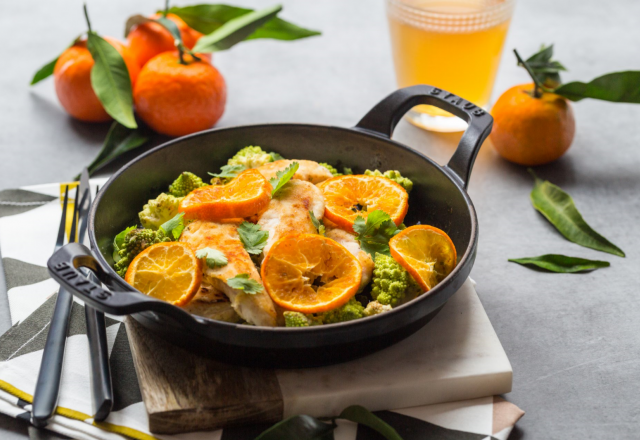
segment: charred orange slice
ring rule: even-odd
[[[352,233],[355,220],[359,215],[366,219],[367,213],[376,210],[382,210],[388,214],[397,226],[401,224],[408,210],[408,194],[401,185],[385,177],[379,176],[357,175],[346,175],[332,178],[317,185],[323,192],[325,199],[325,218],[336,224],[340,228]]]
[[[345,304],[354,296],[359,288],[363,270],[357,259],[344,247],[332,239],[316,234],[291,234],[282,238],[275,243],[267,254],[262,264],[261,273],[264,286],[273,301],[286,310],[308,313],[318,313],[330,310]]]
[[[272,188],[270,183],[256,169],[249,169],[241,173],[226,185],[210,185],[199,188],[191,192],[180,202],[179,211],[184,212],[186,219],[197,219],[209,221],[236,218],[246,218],[254,215],[266,208],[270,201]]]
[[[449,236],[441,230],[432,226],[424,225],[415,225],[407,228],[396,235],[389,242],[390,251],[393,258],[407,270],[425,292],[431,289],[451,273],[457,263],[457,255],[455,247]]]
[[[135,257],[129,266],[125,276],[125,281],[141,292],[152,297],[180,306],[187,304],[199,290],[202,278],[202,260],[197,258],[195,254],[188,245],[178,242],[168,242],[164,243],[158,243],[147,248]]]

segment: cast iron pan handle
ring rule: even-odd
[[[126,289],[124,283],[115,283],[107,272],[103,269],[87,247],[78,243],[70,243],[61,248],[51,256],[47,263],[49,273],[60,285],[92,307],[106,313],[116,315],[125,315],[145,311],[154,311],[179,318],[184,322],[184,316],[189,314],[168,303],[145,295],[132,288]],[[112,288],[110,291],[105,289],[93,279],[87,277],[80,271],[81,267],[89,268],[97,275],[98,279]]]
[[[466,121],[468,126],[447,166],[461,182],[462,186],[466,189],[475,159],[482,144],[491,131],[493,119],[486,111],[472,103],[444,90],[426,85],[416,85],[395,91],[380,102],[367,113],[354,128],[390,138],[395,127],[405,113],[416,105],[425,104],[434,106],[445,110]]]

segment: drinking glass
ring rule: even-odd
[[[399,87],[426,84],[443,89],[486,109],[488,108],[495,78],[499,65],[502,50],[513,12],[515,0],[387,0],[387,13],[397,82]],[[433,131],[452,132],[465,130],[467,124],[460,119],[440,109],[425,104],[413,108],[405,117],[415,125]]]

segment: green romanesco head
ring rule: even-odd
[[[141,229],[135,229],[126,234],[122,247],[119,252],[121,259],[115,264],[114,268],[119,275],[123,277],[126,273],[128,267],[132,260],[142,251],[153,244],[172,241],[161,230]]]
[[[391,257],[380,253],[376,253],[374,264],[375,264],[373,274],[371,295],[373,299],[384,305],[396,306],[405,296],[408,290],[414,289],[415,282],[409,273],[397,262]]]
[[[260,146],[247,146],[236,153],[233,157],[228,160],[228,165],[240,165],[245,167],[245,169],[256,168],[270,162],[274,161],[273,155],[264,151]]]
[[[183,197],[195,189],[202,187],[207,185],[201,178],[190,172],[183,172],[169,187],[169,194],[175,197]]]
[[[395,170],[388,170],[383,173],[378,170],[365,170],[364,174],[374,176],[382,176],[387,178],[399,184],[409,193],[413,187],[413,183],[409,178],[403,177],[399,171]]]
[[[386,312],[392,310],[392,308],[390,305],[382,304],[377,301],[370,301],[367,305],[364,310],[364,315],[368,317]]]
[[[299,312],[289,311],[285,311],[283,314],[285,321],[285,327],[305,327],[317,325],[321,325],[322,321],[310,314],[306,314]]]
[[[141,223],[144,228],[156,230],[163,224],[178,214],[179,205],[181,198],[176,197],[162,192],[156,199],[149,200],[147,204],[144,205],[143,209],[139,214],[139,218]]]
[[[364,317],[364,308],[361,303],[354,298],[351,298],[345,305],[323,313],[319,316],[324,324],[338,323],[358,319]]]
[[[333,176],[339,176],[343,175],[343,174],[339,172],[336,168],[331,165],[327,163],[320,163],[318,164],[326,168],[330,171]]]

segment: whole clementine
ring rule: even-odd
[[[571,145],[575,132],[575,121],[572,107],[566,99],[556,94],[544,92],[540,97],[534,97],[534,84],[521,84],[511,88],[501,95],[495,104],[491,112],[494,119],[494,123],[490,138],[494,147],[501,156],[510,161],[521,165],[534,166],[549,163],[561,157]]]
[[[55,64],[54,71],[54,83],[57,96],[64,109],[72,116],[80,120],[90,122],[101,122],[110,120],[111,116],[106,112],[92,88],[90,76],[94,61],[86,45],[86,39],[77,42],[62,53]],[[111,45],[115,47],[122,56],[128,69],[132,84],[136,81],[140,69],[128,52],[128,48],[114,38],[104,37]]]
[[[150,59],[161,53],[176,50],[173,35],[160,24],[148,22],[138,25],[131,30],[127,37],[132,55],[136,59],[138,66],[142,68]],[[189,27],[181,18],[174,14],[167,14],[166,18],[174,22],[177,26],[180,32],[183,43],[189,49],[193,48],[197,41],[203,34]],[[159,18],[161,14],[155,14],[150,18]]]
[[[155,131],[171,136],[180,136],[211,128],[223,114],[226,101],[226,85],[224,79],[217,69],[204,60],[198,61],[188,55],[184,56],[186,63],[182,64],[177,52],[164,52],[151,59],[142,69],[135,86],[133,95],[136,110],[139,116]]]

